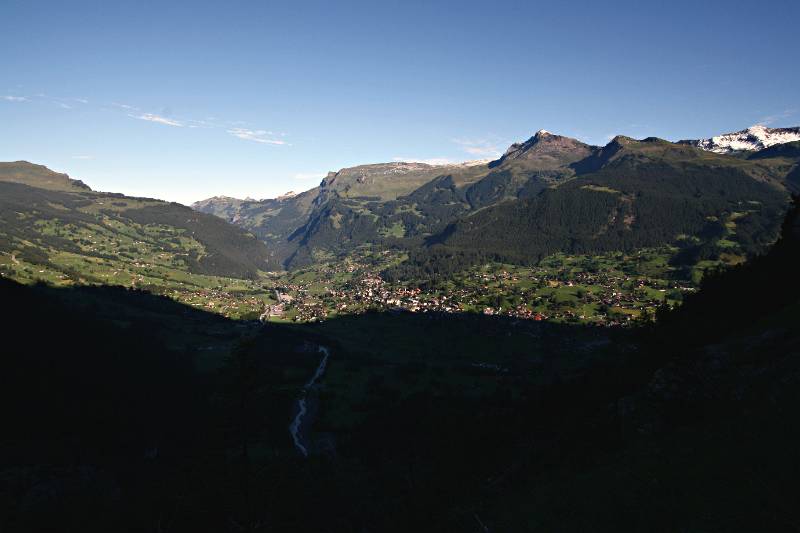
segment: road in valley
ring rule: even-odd
[[[303,435],[303,422],[308,410],[307,401],[308,393],[316,384],[319,379],[324,373],[330,353],[329,349],[323,346],[319,346],[319,352],[323,354],[322,359],[314,374],[308,382],[302,388],[300,397],[297,402],[298,407],[296,415],[289,427],[290,432],[295,446],[304,457],[308,457],[308,437]]]

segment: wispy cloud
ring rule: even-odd
[[[94,159],[94,156],[90,155],[73,155],[72,154],[71,159],[80,160],[90,160]]]
[[[452,142],[458,145],[465,153],[481,158],[492,158],[500,156],[505,150],[510,143],[494,137],[471,139],[460,138],[452,139]]]
[[[35,95],[37,100],[53,104],[63,109],[73,109],[76,103],[83,104],[88,104],[88,100],[84,98],[54,96],[43,93],[39,93]]]
[[[156,112],[148,112],[147,108],[139,107],[135,105],[118,101],[107,103],[93,102],[93,107],[107,110],[114,110],[131,118],[142,120],[168,126],[188,129],[204,129],[224,132],[240,139],[260,144],[282,146],[292,146],[286,139],[287,133],[278,130],[274,131],[256,128],[248,122],[240,120],[232,121],[223,119],[208,115],[201,119],[182,116],[175,117],[168,107],[160,109]],[[76,109],[78,105],[90,105],[89,98],[77,97],[55,96],[43,93],[34,93],[30,96],[8,94],[4,95],[0,94],[0,101],[47,103],[66,110]]]
[[[130,115],[131,117],[160,124],[176,127],[183,127],[182,123],[176,120],[161,116],[150,113],[146,113],[139,115]]]
[[[213,128],[218,127],[212,120],[186,120],[185,123],[188,128],[200,128],[209,129]]]
[[[278,145],[287,145],[289,144],[285,141],[268,137],[274,135],[272,132],[264,130],[253,130],[245,128],[234,128],[227,130],[228,133],[238,138],[263,144]]]
[[[786,109],[781,112],[766,116],[762,118],[758,121],[758,124],[768,126],[780,121],[788,119],[794,117],[798,115],[798,110],[795,108],[789,108],[791,109]]]

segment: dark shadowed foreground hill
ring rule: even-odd
[[[271,326],[257,330],[144,293],[114,288],[52,289],[44,286],[26,287],[0,280],[4,347],[0,361],[0,403],[5,427],[0,442],[0,527],[4,531],[615,531],[796,531],[800,516],[796,503],[800,437],[800,290],[793,277],[800,254],[797,207],[783,225],[782,238],[770,253],[748,264],[706,279],[702,290],[676,311],[662,311],[659,323],[630,331],[521,322],[496,317],[410,314],[361,315],[302,326]],[[331,347],[330,363],[312,398],[307,436],[313,454],[306,460],[294,449],[288,430],[298,392],[319,362],[316,344]],[[207,346],[231,345],[228,358],[208,361]]]

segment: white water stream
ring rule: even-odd
[[[301,427],[303,419],[307,412],[307,405],[306,400],[309,390],[313,388],[317,381],[324,373],[330,353],[328,347],[320,346],[318,351],[323,353],[323,357],[312,378],[306,383],[301,392],[301,396],[298,400],[298,411],[289,428],[295,446],[305,458],[309,455],[306,447],[302,442]]]

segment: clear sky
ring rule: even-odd
[[[705,137],[762,123],[774,126],[800,125],[800,70],[798,66],[800,1],[595,1],[426,1],[318,2],[130,0],[72,1],[0,0],[0,159],[38,162],[82,179],[95,189],[188,202],[214,195],[267,197],[314,187],[327,171],[357,164],[398,160],[462,160],[494,157],[514,141],[525,139],[541,128],[601,145],[615,134],[673,139]]]

